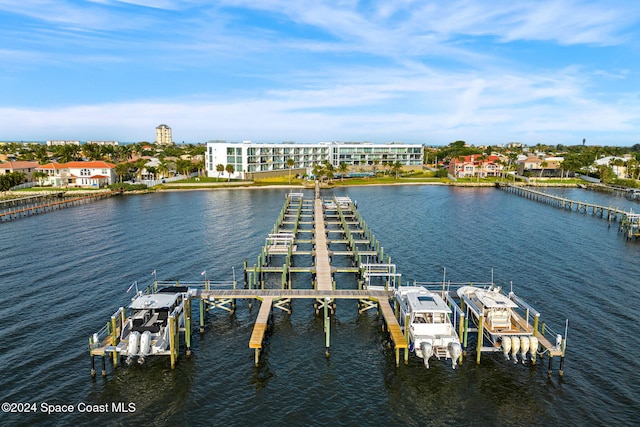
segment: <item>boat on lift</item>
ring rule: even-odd
[[[123,324],[116,350],[121,357],[125,357],[128,364],[137,358],[138,363],[143,364],[147,356],[164,355],[170,355],[171,328],[169,326],[169,318],[173,316],[177,321],[173,334],[177,337],[177,330],[184,327],[184,300],[189,288],[182,286],[170,286],[158,289],[155,293],[145,294],[141,292],[137,292],[128,308],[130,313]]]
[[[454,370],[462,353],[462,349],[459,337],[451,320],[452,311],[439,294],[432,292],[421,286],[401,286],[396,289],[395,294],[396,301],[399,308],[399,323],[406,336],[407,327],[410,350],[423,360],[425,366],[429,369],[429,360],[433,355],[438,359],[451,359]]]
[[[533,359],[538,348],[538,340],[534,333],[534,327],[529,322],[528,314],[525,318],[518,314],[518,310],[524,310],[515,300],[501,292],[501,288],[493,285],[488,288],[482,288],[471,286],[463,286],[457,289],[457,294],[471,310],[473,319],[478,327],[482,326],[484,337],[489,340],[493,348],[498,350],[501,348],[503,353],[507,360],[512,356],[514,363],[518,361],[517,355],[520,351],[522,362],[525,363],[529,351]],[[483,325],[480,325],[480,318]]]

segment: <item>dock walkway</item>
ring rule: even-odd
[[[316,246],[315,250],[316,254],[315,257],[317,284],[317,289],[324,291],[333,289],[333,283],[331,271],[331,266],[329,258],[329,253],[327,245],[327,236],[326,232],[323,208],[323,204],[321,199],[315,199],[314,206],[315,228],[315,241]]]

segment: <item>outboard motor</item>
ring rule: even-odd
[[[538,341],[537,337],[533,336],[531,336],[529,337],[530,345],[530,351],[532,358],[535,358],[535,354],[537,353],[538,349]]]
[[[148,331],[144,331],[141,337],[140,342],[140,346],[138,363],[143,364],[145,360],[145,355],[146,357],[149,353],[150,349],[151,333]]]
[[[509,355],[511,348],[511,339],[508,337],[502,337],[502,346],[504,357],[505,355],[506,360],[510,359]]]
[[[511,337],[511,346],[512,354],[514,361],[514,363],[518,363],[517,354],[520,347],[520,337],[516,336],[512,336],[514,337]]]
[[[452,368],[455,369],[459,358],[462,353],[462,349],[460,343],[456,341],[453,341],[448,344],[450,354],[452,359]]]
[[[140,339],[140,332],[134,331],[130,333],[128,340],[128,345],[127,349],[128,355],[126,362],[128,365],[138,353],[138,346]]]
[[[423,361],[426,367],[429,368],[429,359],[432,355],[433,353],[433,349],[431,343],[424,341],[420,343],[421,352],[422,350]]]
[[[525,362],[527,357],[526,355],[529,350],[530,344],[529,336],[522,336],[520,340],[520,346],[522,361],[523,365]]]

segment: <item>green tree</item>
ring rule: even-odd
[[[13,187],[21,184],[26,181],[26,174],[22,172],[11,172],[1,175],[0,176],[0,191],[8,191]]]
[[[341,161],[338,167],[338,171],[340,172],[341,176],[341,181],[343,181],[344,177],[345,174],[349,171],[349,167],[346,162],[343,161],[342,163]]]
[[[153,177],[154,180],[157,179],[157,167],[151,166],[145,166],[145,168],[149,174]]]
[[[169,169],[169,165],[163,160],[161,161],[160,161],[157,167],[157,173],[161,175],[163,178],[167,176],[168,176]]]
[[[57,147],[55,151],[57,158],[60,163],[68,163],[74,161],[79,160],[79,156],[82,148],[78,145],[74,145],[68,144],[70,145],[62,145]]]
[[[103,160],[103,152],[100,145],[93,143],[87,143],[83,145],[82,144],[81,149],[82,153],[85,158],[92,161],[99,160]]]
[[[228,181],[226,182],[229,182],[231,178],[231,175],[235,172],[235,168],[233,164],[227,164],[225,168],[225,171],[229,174],[228,177]]]
[[[33,154],[34,159],[38,161],[39,164],[45,164],[49,162],[50,161],[49,156],[49,154],[45,145],[41,144],[37,144],[33,149]]]
[[[131,164],[127,162],[122,162],[124,163],[120,163],[116,164],[115,169],[115,173],[119,176],[121,184],[123,182],[123,178],[128,174],[131,167]]]
[[[217,164],[216,166],[216,170],[218,173],[218,180],[220,179],[221,175],[225,170],[225,166],[222,164]]]
[[[48,176],[49,176],[47,172],[38,170],[38,171],[33,172],[32,177],[38,181],[40,186],[42,186],[44,182],[44,180],[48,178]]]
[[[176,169],[179,173],[188,177],[193,169],[194,165],[190,160],[182,159],[178,159],[176,162]]]
[[[374,177],[376,176],[377,172],[377,167],[380,163],[380,160],[378,159],[374,159],[373,162],[373,171]]]
[[[399,179],[399,175],[402,170],[403,165],[402,164],[400,161],[396,161],[396,162],[392,164],[391,169],[395,174],[396,179]]]
[[[294,159],[290,158],[288,158],[286,162],[286,163],[289,168],[289,184],[291,184],[291,171],[295,163]]]
[[[543,160],[540,164],[541,168],[540,175],[541,178],[543,175],[543,173],[545,169],[548,165],[548,162]]]
[[[133,168],[135,169],[135,173],[138,178],[138,180],[142,180],[142,173],[148,160],[143,158],[140,158],[133,162]]]

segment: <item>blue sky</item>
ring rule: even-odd
[[[154,141],[157,124],[171,125],[175,142],[196,143],[218,138],[230,141],[279,142],[357,141],[422,143],[441,146],[460,139],[476,145],[518,142],[529,144],[581,144],[630,146],[640,142],[640,3],[635,0],[547,0],[376,1],[234,0],[210,1],[198,0],[0,0],[0,140],[78,139],[83,140]]]

